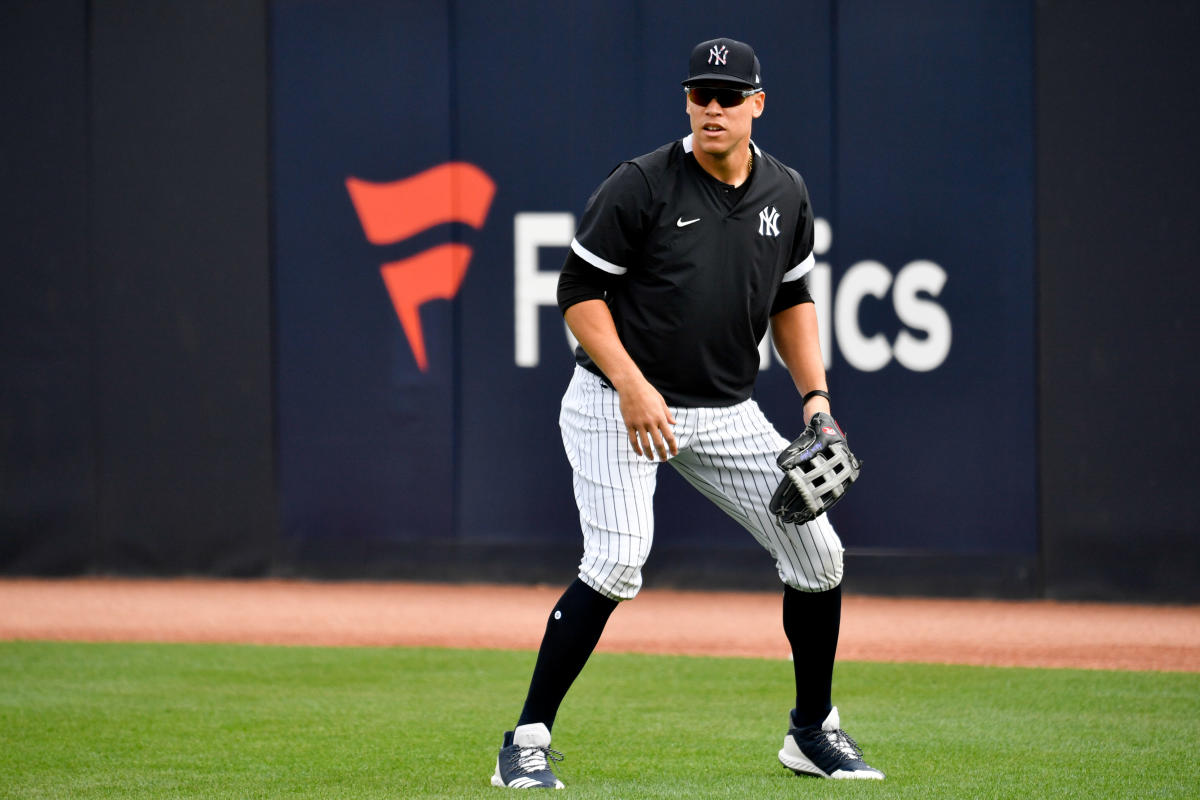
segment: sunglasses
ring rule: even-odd
[[[719,88],[698,86],[684,87],[688,100],[700,106],[707,106],[715,98],[720,106],[724,108],[734,107],[742,104],[749,97],[761,92],[761,89],[742,90],[729,88]]]

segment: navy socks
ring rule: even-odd
[[[565,591],[550,614],[518,725],[541,722],[551,729],[564,697],[592,653],[617,602],[599,594],[577,578]],[[793,723],[798,727],[820,725],[832,708],[832,676],[840,628],[842,590],[840,586],[824,592],[808,593],[785,586],[783,602],[783,628],[792,648],[796,688],[796,701]]]
[[[796,703],[793,724],[797,727],[819,725],[832,709],[831,693],[833,668],[839,635],[842,591],[840,586],[824,592],[808,593],[785,586],[783,605],[783,618],[784,630],[792,648],[796,687]]]
[[[551,729],[559,707],[570,687],[583,668],[598,642],[608,619],[618,602],[601,595],[577,578],[565,591],[549,616],[524,707],[517,725],[541,722]]]

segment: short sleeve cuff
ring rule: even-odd
[[[593,266],[606,272],[613,275],[622,275],[627,272],[627,268],[610,262],[593,253],[583,246],[577,239],[573,239],[571,243],[571,250],[582,259]]]
[[[782,282],[786,283],[797,280],[804,277],[807,273],[813,269],[815,265],[815,259],[811,252],[803,261],[786,272],[782,278]]]

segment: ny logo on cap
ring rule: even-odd
[[[728,53],[728,47],[720,45],[714,45],[710,50],[708,61],[709,64],[726,65]]]

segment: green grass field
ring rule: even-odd
[[[85,644],[2,642],[0,646],[0,798],[336,798],[503,797],[505,792],[488,784],[501,734],[518,712],[532,663],[533,653],[421,649]],[[1193,798],[1200,795],[1200,674],[1186,674],[840,663],[835,678],[835,695],[845,727],[865,748],[869,762],[889,774],[884,782],[836,782],[792,776],[774,758],[784,734],[790,687],[790,664],[776,661],[598,654],[576,684],[555,725],[555,747],[567,754],[558,771],[569,788],[560,796],[582,798],[1048,798]]]

